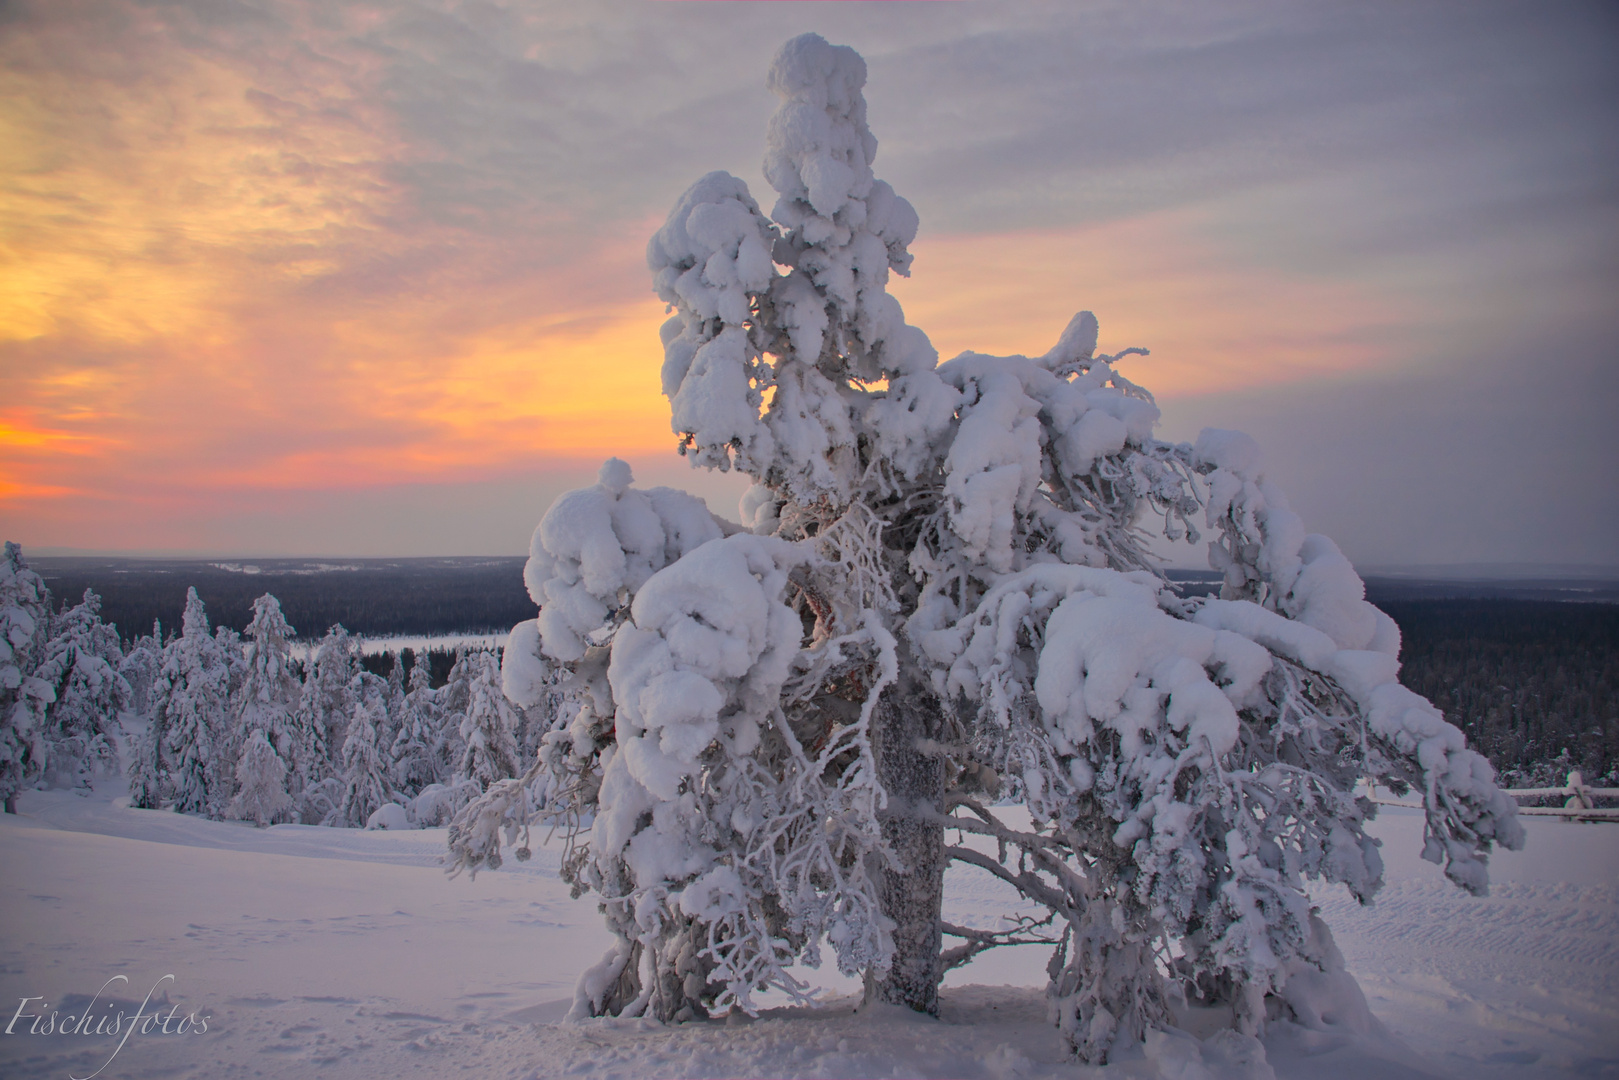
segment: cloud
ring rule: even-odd
[[[1619,511],[1611,470],[1619,458],[1619,373],[1613,368],[1611,339],[1593,339],[1573,330],[1550,338],[1505,337],[1484,348],[1450,356],[1435,372],[1414,377],[1349,380],[1285,389],[1250,389],[1167,402],[1166,436],[1189,440],[1204,426],[1234,427],[1252,433],[1265,449],[1268,473],[1279,482],[1312,530],[1329,534],[1360,564],[1387,566],[1478,563],[1558,563],[1612,566]]]
[[[1396,292],[1357,280],[1289,272],[1239,263],[1211,231],[1220,220],[1213,208],[1198,207],[1062,229],[923,238],[917,242],[914,277],[893,286],[911,321],[926,328],[944,357],[969,349],[991,353],[1039,355],[1051,347],[1074,311],[1084,308],[1099,313],[1104,352],[1135,346],[1150,348],[1151,357],[1128,359],[1123,369],[1163,399],[1206,394],[1234,386],[1276,386],[1381,370],[1396,362],[1402,339],[1424,316]]]
[[[11,5],[0,47],[0,392],[7,471],[0,504],[24,541],[78,545],[85,529],[153,547],[271,543],[281,550],[396,550],[389,512],[466,483],[489,495],[445,544],[514,531],[495,505],[505,477],[571,474],[614,449],[647,455],[672,444],[657,383],[659,306],[647,293],[643,242],[687,182],[716,167],[742,175],[769,206],[757,163],[771,100],[762,74],[782,39],[811,28],[866,54],[878,171],[921,211],[915,278],[894,290],[942,350],[1043,351],[1076,307],[1095,308],[1109,342],[1153,347],[1138,374],[1187,418],[1264,399],[1272,443],[1306,492],[1341,479],[1305,426],[1277,420],[1353,400],[1366,412],[1332,422],[1417,451],[1442,436],[1401,401],[1443,402],[1456,372],[1483,372],[1468,400],[1507,415],[1521,350],[1540,340],[1585,344],[1535,353],[1542,380],[1586,401],[1604,400],[1600,369],[1579,358],[1618,329],[1608,299],[1619,284],[1619,78],[1609,60],[1617,18],[1602,4],[1220,4],[742,5],[374,0],[32,0]],[[1430,521],[1415,494],[1393,509],[1376,502],[1401,461],[1368,455],[1358,520]],[[1593,447],[1541,440],[1547,469],[1594,484]],[[278,506],[315,536],[233,529],[249,505]],[[1481,506],[1497,474],[1459,459],[1447,492]],[[375,509],[323,534],[319,508],[361,505]],[[1585,529],[1590,522],[1546,508],[1547,531]]]

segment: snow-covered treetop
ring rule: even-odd
[[[872,461],[861,450],[875,428],[895,419],[892,408],[868,417],[866,385],[931,370],[938,356],[921,332],[906,325],[899,304],[885,292],[890,269],[906,274],[918,219],[911,206],[871,173],[877,144],[866,123],[864,61],[852,50],[808,33],[784,45],[771,68],[769,83],[782,101],[770,124],[764,172],[781,197],[767,220],[741,180],[724,173],[708,173],[686,192],[648,247],[657,291],[678,313],[665,327],[664,389],[672,404],[672,424],[696,464],[741,468],[789,500],[847,505]],[[921,411],[922,427],[941,424],[950,410],[950,395],[935,383],[904,398],[905,412]]]
[[[285,619],[278,599],[267,593],[254,601],[252,618],[244,635],[249,639],[250,647],[262,649],[274,647],[287,642],[294,636],[295,630]]]
[[[194,587],[189,587],[182,620],[182,638],[195,638],[209,634],[209,623],[203,603]]]

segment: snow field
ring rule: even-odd
[[[9,1022],[24,996],[38,996],[63,1015],[78,1013],[112,975],[130,979],[108,990],[129,1012],[163,974],[174,973],[163,1008],[210,1015],[207,1033],[133,1035],[108,1065],[116,1039],[27,1032],[26,1016],[0,1039],[0,1076],[21,1078],[110,1077],[575,1077],[952,1077],[975,1080],[1066,1078],[1321,1078],[1442,1076],[1512,1078],[1619,1076],[1619,828],[1532,819],[1528,849],[1494,857],[1490,897],[1468,897],[1419,860],[1421,816],[1386,807],[1372,830],[1384,839],[1390,881],[1373,910],[1362,910],[1338,888],[1315,897],[1386,1033],[1316,1032],[1278,1023],[1259,1044],[1228,1033],[1203,1040],[1172,1032],[1100,1070],[1065,1063],[1043,999],[1045,949],[998,949],[948,977],[939,1022],[891,1008],[858,1010],[855,981],[813,972],[828,1005],[665,1027],[650,1021],[602,1019],[560,1026],[576,977],[611,944],[590,896],[574,900],[556,876],[557,847],[537,845],[532,860],[452,881],[439,868],[444,831],[372,832],[285,825],[264,829],[128,807],[106,795],[25,792],[16,817],[0,818],[0,1004]],[[992,926],[1013,899],[983,873],[956,867],[947,878],[946,920]]]

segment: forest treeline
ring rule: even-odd
[[[1563,783],[1570,769],[1580,769],[1588,782],[1619,786],[1619,605],[1502,598],[1416,599],[1423,582],[1401,582],[1402,598],[1380,595],[1382,583],[1373,584],[1373,598],[1402,627],[1402,683],[1433,701],[1494,764],[1510,787]],[[101,615],[131,641],[160,619],[166,629],[177,629],[189,586],[194,586],[217,624],[245,631],[255,598],[271,590],[302,639],[318,639],[336,623],[361,636],[502,631],[535,614],[522,580],[523,558],[351,560],[340,571],[297,560],[262,561],[255,574],[209,562],[70,559],[32,560],[54,596],[74,600],[90,587],[101,596]],[[443,685],[455,657],[448,651],[430,658],[434,687]],[[362,662],[380,676],[391,659],[377,655]],[[1189,592],[1204,585],[1190,574]]]
[[[534,615],[534,605],[523,586],[521,556],[453,559],[343,560],[343,569],[321,569],[322,564],[298,560],[265,560],[253,565],[253,572],[244,572],[240,564],[185,561],[30,558],[29,562],[56,597],[76,601],[88,587],[100,596],[102,619],[117,626],[126,638],[150,633],[155,619],[168,630],[178,628],[189,586],[195,588],[215,623],[243,632],[251,620],[254,600],[267,592],[273,593],[301,640],[315,640],[339,623],[351,633],[367,637],[502,631]]]
[[[275,596],[258,596],[245,631],[212,624],[196,589],[189,589],[179,628],[129,639],[102,618],[100,597],[87,588],[77,604],[57,606],[49,589],[9,541],[0,560],[0,795],[7,813],[16,813],[16,796],[27,787],[89,787],[108,775],[126,775],[131,806],[253,821],[395,828],[438,826],[494,783],[518,776],[550,719],[546,713],[531,719],[504,696],[499,651],[486,645],[457,650],[441,684],[429,676],[440,654],[400,650],[378,666],[362,661],[360,641],[337,624],[301,657]]]

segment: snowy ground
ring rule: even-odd
[[[460,648],[477,649],[494,649],[504,645],[507,633],[466,633],[431,635],[393,635],[373,637],[354,635],[361,653],[365,655],[378,655],[399,652],[407,648],[419,653],[424,651],[439,650],[452,652]],[[295,641],[291,647],[293,655],[302,660],[307,660],[319,643],[318,641]]]
[[[0,818],[0,1024],[1,1077],[279,1077],[882,1077],[1287,1077],[1619,1077],[1619,826],[1529,820],[1530,848],[1496,858],[1493,895],[1480,901],[1456,891],[1416,857],[1421,821],[1408,811],[1385,810],[1376,830],[1385,839],[1390,883],[1373,911],[1323,890],[1321,907],[1386,1033],[1369,1037],[1276,1025],[1261,1046],[1239,1038],[1170,1036],[1102,1071],[1063,1064],[1042,1006],[1044,950],[1004,950],[950,976],[940,1022],[888,1010],[853,1012],[852,984],[827,979],[826,1006],[668,1028],[641,1021],[557,1026],[577,974],[608,945],[590,900],[573,900],[554,876],[555,849],[474,879],[448,880],[438,866],[443,831],[386,834],[285,825],[266,830],[129,808],[107,795],[25,794],[18,816]],[[119,975],[90,1010],[92,1027],[114,997],[131,1013],[162,978],[153,999],[172,1023],[127,1038],[44,1030],[52,1012],[76,1025],[100,987]],[[949,918],[986,926],[1007,909],[987,877],[952,876]],[[178,1033],[180,1019],[207,1019]]]

